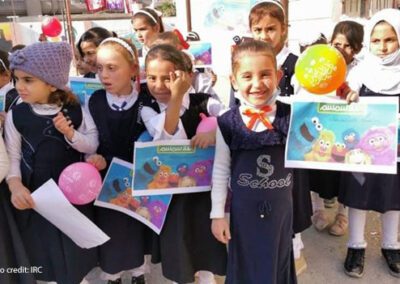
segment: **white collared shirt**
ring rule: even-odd
[[[166,112],[167,104],[157,102],[160,109],[160,113],[158,113],[149,107],[143,107],[141,114],[143,120],[147,130],[152,137],[154,141],[159,140],[167,140],[184,139],[188,139],[181,120],[179,120],[177,128],[174,134],[172,135],[165,131],[164,127],[165,123]],[[210,97],[207,104],[207,110],[210,116],[216,116],[220,115],[225,108],[219,101]],[[189,107],[190,103],[190,98],[189,94],[194,92],[194,89],[191,87],[185,94],[182,101],[182,105],[180,109],[180,116],[182,116]]]

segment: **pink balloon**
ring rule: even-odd
[[[58,184],[60,188],[66,197],[72,204],[79,205],[87,204],[93,201],[98,195],[100,191],[102,184],[101,176],[97,169],[92,165],[88,163],[82,162],[78,162],[70,165],[65,168],[60,175],[59,179]]]
[[[200,112],[201,121],[198,126],[196,132],[197,133],[203,133],[212,131],[216,129],[217,127],[217,118],[215,117],[207,117],[205,114],[201,113]]]
[[[54,17],[45,16],[42,21],[42,26],[41,26],[43,34],[49,37],[56,37],[60,35],[62,30],[62,26],[58,18]]]

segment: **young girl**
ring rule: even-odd
[[[215,133],[196,134],[196,129],[200,121],[200,113],[215,116],[221,111],[222,105],[207,94],[198,93],[196,94],[190,93],[191,78],[188,72],[191,67],[187,65],[182,52],[169,45],[159,45],[154,47],[148,52],[145,63],[148,88],[156,103],[143,108],[142,113],[143,119],[150,134],[155,140],[166,139],[192,139],[193,144],[200,147],[206,147],[211,144],[215,143]],[[212,274],[224,275],[226,270],[226,247],[213,237],[210,230],[211,222],[209,215],[211,208],[210,192],[179,194],[174,195],[170,204],[167,217],[158,241],[159,248],[154,248],[152,262],[161,262],[164,277],[179,283],[194,282],[194,275],[198,271],[199,283],[216,283]]]
[[[382,174],[347,174],[342,176],[341,187],[339,194],[339,201],[349,207],[349,236],[347,256],[344,265],[345,273],[352,277],[359,277],[363,276],[365,251],[367,244],[364,237],[364,233],[367,210],[373,210],[381,213],[382,231],[381,251],[388,265],[390,274],[396,277],[400,277],[400,244],[398,240],[398,233],[400,202],[400,167],[398,162],[396,175]],[[348,80],[352,90],[359,92],[360,96],[372,96],[376,97],[387,96],[400,98],[400,11],[393,9],[384,9],[375,14],[368,22],[365,28],[365,42],[368,48],[365,58],[355,68]]]
[[[138,59],[135,47],[123,39],[112,37],[106,39],[99,45],[97,53],[97,71],[104,88],[95,92],[90,98],[88,107],[98,129],[100,142],[97,154],[89,157],[87,161],[93,163],[105,175],[113,157],[117,157],[126,161],[132,162],[133,157],[134,143],[145,129],[140,116],[141,109],[144,104],[148,104],[149,98],[146,92],[136,90],[134,81],[139,71]],[[144,256],[146,252],[146,247],[151,241],[152,237],[151,231],[145,225],[129,216],[116,211],[96,206],[97,225],[112,239],[100,247],[100,254],[99,265],[103,272],[100,277],[110,283],[121,283],[121,276],[125,271],[132,276],[132,283],[145,283],[144,275],[146,267],[141,267],[144,263]]]
[[[83,33],[78,42],[76,46],[78,50],[83,61],[88,65],[91,70],[92,71],[84,75],[85,78],[95,78],[97,70],[96,57],[96,52],[97,48],[102,41],[107,38],[113,36],[113,33],[101,27],[95,27],[90,29]]]
[[[278,83],[282,74],[277,68],[275,54],[271,46],[264,42],[252,40],[241,44],[234,50],[232,57],[232,70],[231,83],[242,97],[241,105],[233,108],[218,118],[216,153],[213,175],[212,200],[212,233],[222,243],[229,243],[229,256],[226,283],[296,283],[296,278],[293,260],[292,241],[293,230],[292,225],[292,183],[293,177],[292,170],[284,168],[284,154],[290,114],[290,107],[276,100]],[[232,192],[230,228],[224,217],[224,209],[229,179]]]
[[[153,9],[149,8],[143,8],[135,13],[132,19],[132,23],[134,31],[139,42],[143,44],[142,50],[139,50],[139,57],[145,58],[148,51],[153,42],[156,38],[158,34],[164,32],[164,28],[161,16],[161,13]]]
[[[97,249],[82,249],[33,209],[35,205],[31,193],[50,179],[57,181],[62,170],[67,166],[75,162],[82,161],[82,153],[94,153],[97,147],[97,130],[90,116],[83,111],[77,101],[76,96],[68,92],[66,87],[72,56],[72,51],[69,45],[64,42],[56,43],[44,42],[34,44],[14,52],[10,57],[10,68],[16,80],[16,88],[23,102],[13,107],[7,114],[5,133],[7,149],[10,157],[10,169],[7,180],[11,194],[11,201],[16,209],[15,215],[19,230],[32,267],[42,267],[41,271],[35,274],[36,280],[49,281],[55,281],[59,283],[79,283],[88,272],[97,264]],[[93,206],[89,204],[75,207],[89,218],[93,219]]]
[[[312,191],[313,189],[312,195],[314,210],[312,221],[315,228],[320,231],[324,230],[330,224],[326,213],[323,199],[331,199],[338,196],[341,173],[334,171],[320,171],[314,170],[311,175],[310,184]],[[331,45],[338,49],[342,54],[346,61],[347,67],[347,76],[358,63],[360,61],[355,56],[361,51],[364,33],[362,24],[352,21],[341,21],[335,27],[331,39]],[[341,236],[345,234],[347,229],[348,224],[347,209],[343,205],[339,203],[338,209],[335,217],[335,221],[329,229],[329,233],[336,236]],[[355,133],[349,132],[343,139],[347,147],[352,147],[355,143]]]
[[[285,16],[282,4],[279,1],[273,0],[263,1],[253,6],[249,15],[249,26],[254,39],[265,41],[271,44],[276,54],[278,67],[282,70],[283,75],[279,82],[280,96],[289,96],[294,93],[294,89],[291,83],[297,56],[293,55],[285,46],[288,30],[288,26],[285,20]],[[300,252],[303,247],[300,233],[311,225],[312,208],[308,182],[309,178],[307,170],[296,169],[294,172],[293,182],[294,187],[293,192],[293,214],[294,212],[293,226],[295,235],[294,242],[295,257],[297,261],[296,267],[299,273],[306,268],[306,263]]]

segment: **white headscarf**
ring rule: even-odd
[[[363,61],[360,63],[361,77],[362,83],[368,88],[376,93],[391,94],[400,94],[400,49],[389,55],[383,58],[373,55],[370,51],[370,40],[372,31],[378,22],[384,21],[390,24],[396,32],[398,40],[400,44],[400,11],[395,9],[385,9],[376,13],[368,22],[365,28],[365,35],[364,40],[368,50]]]

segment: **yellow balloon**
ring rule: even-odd
[[[325,44],[318,44],[309,47],[301,54],[296,63],[295,68],[295,75],[301,86],[311,93],[320,95],[329,93],[335,90],[341,86],[345,80],[346,74],[346,63],[344,58],[340,52],[335,48]]]

